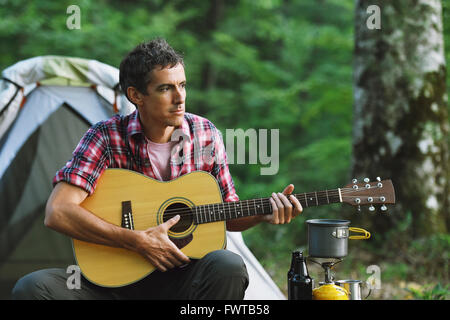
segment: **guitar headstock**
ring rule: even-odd
[[[369,205],[369,211],[375,211],[374,204],[380,204],[382,212],[387,210],[386,204],[395,204],[395,191],[391,180],[381,180],[378,176],[376,181],[370,182],[368,178],[364,178],[364,182],[360,183],[355,179],[353,179],[352,183],[345,186],[341,189],[342,202],[344,202],[357,207],[360,211],[360,206]]]

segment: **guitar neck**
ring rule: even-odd
[[[193,208],[194,216],[194,223],[199,224],[236,219],[238,218],[259,215],[272,214],[272,207],[269,198],[258,198],[260,199],[255,199],[232,202],[227,202],[212,204],[197,206]],[[300,202],[303,208],[325,205],[342,202],[342,199],[340,189],[336,189],[297,194],[293,194]]]

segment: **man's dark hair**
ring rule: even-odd
[[[120,72],[119,81],[122,90],[130,101],[131,101],[127,94],[127,88],[131,86],[136,88],[140,92],[147,95],[147,86],[151,79],[151,72],[155,67],[159,66],[163,68],[168,67],[173,67],[179,63],[184,64],[182,55],[178,53],[162,38],[158,38],[149,42],[145,42],[140,44],[131,51],[127,55],[122,61],[119,68]]]

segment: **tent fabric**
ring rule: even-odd
[[[112,111],[105,108],[102,100],[91,88],[77,87],[69,87],[42,86],[32,91],[27,98],[27,102],[23,108],[23,112],[20,112],[15,123],[11,128],[9,134],[14,139],[8,139],[2,147],[0,157],[0,177],[14,158],[19,148],[36,129],[54,112],[64,103],[68,104],[77,112],[85,118],[88,122],[93,124],[99,119],[107,119]],[[98,106],[93,109],[92,106]]]
[[[119,70],[113,67],[94,60],[90,60],[70,57],[52,56],[42,56],[28,59],[17,63],[2,72],[2,78],[0,81],[0,137],[3,135],[18,113],[20,105],[23,100],[26,88],[33,88],[38,84],[47,84],[65,86],[94,86],[94,89],[105,99],[110,103],[114,103],[115,90],[118,88],[119,74]],[[118,112],[125,114],[134,108],[122,94],[117,103]],[[94,111],[97,108],[89,108]]]
[[[285,300],[286,298],[279,288],[272,280],[269,275],[246,245],[242,236],[241,232],[227,232],[227,249],[238,254],[243,257],[247,267],[249,276],[249,282],[250,284],[245,294],[244,299],[254,300],[252,299],[271,300]],[[261,281],[261,279],[265,279],[268,281]]]
[[[127,114],[134,110],[134,106],[118,90],[119,70],[113,67],[94,60],[56,56],[43,56],[21,61],[4,70],[0,82],[0,201],[1,205],[0,220],[0,298],[8,298],[10,290],[19,277],[38,269],[49,267],[66,267],[74,262],[70,239],[43,226],[45,204],[52,189],[51,181],[56,171],[65,164],[81,137],[92,124],[110,117],[116,112]],[[248,248],[239,232],[227,232],[227,249],[243,256],[251,280],[244,299],[265,299],[270,300],[285,299],[283,294]]]
[[[101,85],[109,88],[113,88],[117,85],[119,77],[119,70],[113,67],[94,60],[71,57],[53,56],[42,56],[21,61],[3,71],[2,77],[7,79],[22,87],[28,84],[44,81],[50,81],[55,79],[59,79],[59,84],[64,85],[91,85],[89,84]]]

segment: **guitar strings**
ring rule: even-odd
[[[258,214],[270,214],[273,209],[269,201],[270,198],[258,198],[256,199],[238,201],[241,209],[237,209],[234,202],[229,202],[210,204],[201,205],[193,207],[170,209],[165,210],[163,214],[178,214],[182,217],[197,216],[197,223],[219,221],[227,220],[227,216],[231,219],[240,217],[236,214],[237,210],[242,217],[256,214],[248,214],[250,211],[254,212],[260,210],[264,211]],[[293,194],[301,202],[306,202],[301,205],[305,207],[310,207],[307,198],[313,196],[313,200],[309,200],[313,206],[317,205],[320,202],[329,201],[329,197],[335,197],[339,196],[339,190],[331,190],[305,193],[301,194]],[[355,189],[351,188],[341,188],[341,198],[354,198],[358,196],[348,196],[347,194],[368,190],[368,189],[379,188],[378,186],[372,186],[368,188]],[[154,220],[154,215],[158,215],[158,213],[150,213],[138,218],[139,222],[146,220]],[[256,207],[257,202],[262,204],[257,204],[261,207]],[[220,219],[215,219],[217,214]],[[211,210],[211,206],[217,206],[217,208],[213,207]],[[222,204],[222,208],[218,207]],[[219,212],[215,211],[219,208]]]
[[[270,214],[273,209],[269,201],[270,198],[262,198],[258,200],[261,204],[256,208],[255,203],[251,204],[247,202],[247,205],[243,205],[241,200],[239,209],[232,204],[235,202],[228,202],[222,203],[201,205],[190,208],[191,207],[171,209],[164,210],[164,214],[179,214],[182,218],[192,216],[197,216],[197,223],[218,221],[260,214]],[[148,220],[154,220],[154,216],[159,214],[157,213],[152,213],[139,217],[139,223]],[[248,214],[251,212],[256,212],[256,214]],[[258,213],[259,209],[263,212]],[[245,201],[254,201],[252,200],[243,200]],[[218,215],[220,219],[216,219]],[[210,206],[217,206],[212,208]],[[309,205],[305,206],[309,208]],[[224,205],[220,208],[219,206]]]
[[[165,213],[171,213],[173,212],[182,214],[185,213],[190,213],[193,215],[201,215],[206,213],[206,210],[210,211],[211,209],[210,206],[218,206],[222,205],[222,208],[219,209],[226,214],[238,210],[235,205],[235,202],[225,202],[223,203],[218,203],[201,205],[190,208],[178,209],[169,209],[165,210]],[[271,204],[266,202],[271,198],[258,198],[260,199],[243,200],[238,202],[242,209],[246,205],[242,203],[246,201],[247,209],[245,210],[259,210],[255,207],[256,203],[262,203],[262,209],[270,209],[272,208]],[[336,194],[330,194],[327,196],[322,195],[314,198],[319,202],[326,200],[328,201],[329,197],[335,197],[340,194],[337,192],[333,192]],[[306,195],[301,193],[302,197],[301,198],[296,195],[299,201],[301,202],[305,201],[304,205],[307,207],[311,206],[305,202],[309,202],[305,199],[302,198]],[[351,198],[357,196],[343,196],[343,198]],[[192,213],[193,209],[197,212]],[[202,213],[201,211],[203,207],[204,211]],[[216,210],[218,208],[214,208],[211,210]],[[253,200],[253,204],[249,203]],[[354,189],[348,189],[353,190]],[[314,201],[315,200],[309,200]]]

